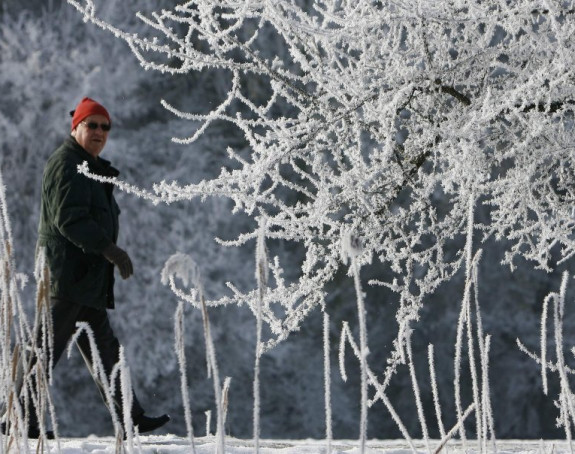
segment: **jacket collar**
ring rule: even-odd
[[[107,160],[100,157],[95,157],[90,154],[78,143],[74,137],[70,135],[66,140],[66,145],[83,160],[88,162],[88,165],[91,171],[99,175],[117,177],[120,173],[117,169],[112,166],[110,161]]]

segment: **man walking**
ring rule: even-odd
[[[108,177],[118,176],[119,172],[106,160],[99,156],[105,146],[112,124],[109,113],[102,105],[90,98],[83,98],[72,113],[71,134],[47,161],[43,177],[38,246],[44,248],[50,273],[50,304],[53,327],[53,347],[52,360],[54,365],[58,362],[75,330],[77,322],[86,322],[92,330],[106,375],[110,377],[113,368],[119,359],[119,343],[110,325],[107,310],[114,308],[114,267],[118,268],[119,273],[124,280],[133,274],[132,262],[127,252],[117,246],[120,210],[113,195],[113,185],[96,181],[78,173],[77,166],[87,161],[90,173]],[[169,416],[150,417],[146,415],[135,394],[133,394],[131,413],[133,423],[141,434],[156,429],[169,422]],[[78,346],[91,371],[93,366],[92,355],[87,334],[83,332],[77,340]],[[113,383],[116,409],[123,422],[120,382]],[[32,410],[29,423],[29,437],[38,436],[39,432],[37,420]],[[96,381],[102,394],[102,384]]]

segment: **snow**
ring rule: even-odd
[[[504,454],[509,453],[524,454],[531,453],[557,453],[569,452],[568,442],[557,440],[498,440],[496,444],[498,453]],[[260,454],[278,453],[285,454],[322,454],[326,452],[326,440],[260,440]],[[115,439],[111,437],[88,437],[86,438],[72,438],[60,440],[60,453],[65,454],[104,454],[117,452]],[[191,452],[189,440],[172,435],[154,436],[140,436],[140,448],[136,448],[135,452],[144,454],[183,453]],[[405,454],[412,452],[405,440],[368,440],[366,453]],[[252,440],[247,440],[228,438],[226,442],[226,454],[254,453]],[[332,454],[354,454],[360,452],[357,440],[333,440],[332,445]],[[467,440],[465,449],[460,441],[451,441],[441,452],[452,454],[469,453],[479,452],[476,443]],[[195,439],[196,454],[211,454],[215,452],[217,440],[214,436]],[[426,453],[425,442],[414,442],[418,453]],[[435,451],[440,444],[440,440],[430,440],[431,449]],[[57,452],[55,442],[50,442],[51,446],[50,452]],[[30,442],[30,448],[34,450],[36,442]],[[487,450],[492,452],[491,447]]]

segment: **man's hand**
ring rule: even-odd
[[[106,259],[118,267],[120,274],[123,279],[127,279],[129,277],[133,274],[133,266],[131,260],[129,256],[125,251],[118,247],[114,243],[110,243],[110,245],[106,247],[102,253]]]

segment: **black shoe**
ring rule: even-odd
[[[137,426],[138,430],[140,434],[158,429],[170,421],[169,415],[165,414],[158,417],[149,417],[143,414],[134,420],[134,426]]]
[[[28,429],[28,438],[31,439],[36,439],[40,438],[40,431],[38,428],[32,427]],[[55,439],[54,431],[48,430],[45,433],[45,438],[51,440]]]
[[[28,438],[31,439],[36,439],[40,438],[40,432],[39,428],[35,427],[30,427],[28,430]],[[45,432],[45,438],[51,440],[55,439],[55,435],[53,431],[49,430]],[[4,422],[0,424],[0,430],[2,434],[7,435],[6,424],[5,422]]]

